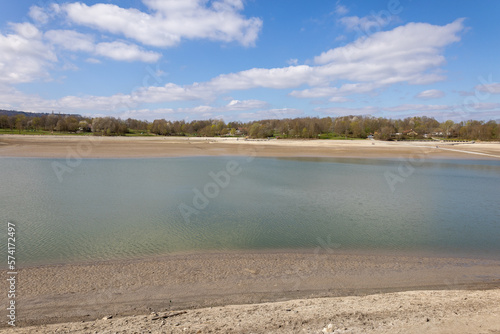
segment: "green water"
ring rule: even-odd
[[[403,169],[401,160],[343,159],[286,159],[230,157],[192,157],[186,158],[136,159],[88,159],[77,161],[46,159],[0,158],[1,191],[0,196],[1,255],[7,252],[7,222],[16,223],[16,252],[19,265],[26,265],[131,258],[187,251],[250,249],[289,249],[322,247],[332,249],[373,249],[397,252],[422,250],[433,253],[453,253],[481,255],[500,258],[500,161],[435,160],[421,161]]]

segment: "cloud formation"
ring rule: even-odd
[[[79,2],[66,4],[61,7],[67,18],[74,23],[130,38],[145,45],[160,47],[171,47],[177,45],[183,39],[207,39],[216,41],[229,42],[235,41],[245,46],[254,46],[262,26],[262,21],[258,18],[245,18],[239,13],[243,8],[242,0],[221,0],[212,2],[207,6],[208,2],[201,0],[143,0],[144,4],[150,9],[152,13],[146,13],[133,8],[127,9],[111,4],[100,3],[90,6]]]
[[[415,96],[416,98],[423,99],[435,99],[440,98],[445,96],[445,94],[443,91],[434,89],[430,89],[432,90],[426,90],[421,92]]]
[[[262,26],[262,21],[258,18],[246,18],[240,14],[244,7],[242,0],[220,0],[209,2],[202,0],[143,0],[144,4],[151,10],[147,13],[132,8],[127,9],[111,4],[100,3],[90,6],[80,2],[60,4],[51,4],[45,7],[35,5],[30,7],[28,15],[37,25],[26,23],[10,24],[10,33],[0,33],[0,81],[13,84],[30,82],[42,79],[50,80],[49,72],[59,60],[57,56],[59,50],[89,53],[88,62],[99,63],[98,56],[120,61],[136,61],[152,63],[158,61],[162,55],[157,52],[146,50],[130,41],[102,36],[98,40],[92,35],[72,30],[58,29],[42,31],[42,27],[52,20],[64,19],[70,23],[97,29],[103,32],[120,35],[146,45],[160,47],[173,47],[183,39],[206,39],[225,42],[237,42],[245,46],[254,46]]]
[[[220,75],[201,85],[216,91],[239,90],[257,88],[272,88],[277,89],[294,88],[303,85],[307,85],[312,87],[301,91],[293,91],[291,95],[297,97],[311,97],[318,98],[322,97],[343,96],[355,93],[366,93],[382,87],[398,83],[419,84],[427,84],[442,80],[446,78],[437,71],[445,62],[443,51],[444,47],[460,40],[459,34],[464,28],[462,19],[459,19],[445,26],[440,26],[423,23],[411,23],[389,31],[376,33],[369,37],[360,39],[343,47],[339,47],[325,52],[314,59],[317,66],[303,65],[267,69],[263,68],[255,68],[240,72]],[[351,82],[338,87],[330,87],[331,83],[341,80]]]
[[[475,89],[482,92],[487,92],[493,94],[500,94],[500,83],[492,83],[488,84],[477,85]]]
[[[157,62],[161,56],[161,54],[155,52],[142,50],[141,48],[134,44],[127,43],[120,41],[106,43],[105,42],[97,44],[95,50],[95,54],[121,61],[139,61],[151,63]]]
[[[4,35],[0,33],[0,82],[12,84],[25,83],[40,79],[50,79],[49,70],[53,63],[58,61],[57,56],[53,49],[43,41],[43,35],[35,26],[29,23],[10,24],[12,33]]]

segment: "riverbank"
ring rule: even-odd
[[[150,314],[187,310],[191,317],[205,312],[197,309],[218,307],[220,312],[212,316],[219,322],[238,322],[237,318],[226,318],[226,310],[233,310],[235,316],[244,311],[234,311],[242,307],[265,313],[261,306],[254,305],[227,307],[223,306],[289,301],[308,298],[299,305],[309,305],[324,316],[309,324],[320,330],[328,324],[325,320],[331,310],[324,308],[323,302],[338,307],[336,300],[353,300],[345,306],[353,312],[343,320],[352,325],[357,321],[354,317],[366,313],[359,303],[364,300],[364,308],[369,307],[367,300],[375,298],[371,306],[373,310],[392,306],[391,295],[365,298],[337,299],[346,296],[359,296],[412,290],[404,305],[416,300],[422,306],[414,312],[426,313],[428,302],[438,303],[439,298],[429,300],[426,292],[418,290],[454,290],[454,298],[466,298],[472,290],[497,289],[480,293],[498,295],[500,287],[500,260],[373,253],[353,253],[325,248],[306,251],[241,251],[166,255],[152,258],[63,265],[52,265],[22,268],[18,270],[17,325],[21,327],[68,322],[76,322],[74,329],[86,332],[82,329],[88,322],[102,326],[111,322],[94,321],[112,315],[114,323],[122,323],[127,316],[140,316],[129,320],[144,325],[151,324]],[[276,317],[264,318],[256,317],[254,332],[268,332],[262,327],[283,321],[276,313]],[[216,325],[195,318],[186,321],[194,334],[202,325],[215,331]],[[296,314],[295,326],[302,325],[303,314]],[[165,333],[176,332],[175,324],[170,324]],[[112,327],[100,327],[111,332],[125,330]],[[468,310],[479,309],[478,304],[465,305]],[[338,298],[321,302],[314,298]],[[282,307],[277,304],[270,304],[278,312]],[[484,303],[487,308],[500,305]],[[442,316],[454,316],[444,310]],[[6,288],[4,279],[2,283],[2,292]],[[172,319],[176,324],[180,319]],[[392,319],[398,323],[402,319]]]
[[[9,333],[169,333],[399,333],[497,333],[500,329],[500,322],[497,317],[500,312],[500,289],[477,291],[450,290],[436,291],[416,291],[371,295],[360,297],[344,297],[311,299],[249,305],[233,305],[192,310],[156,312],[147,315],[112,318],[107,317],[94,321],[74,322],[6,330],[0,332]]]
[[[241,138],[156,137],[118,137],[42,136],[2,135],[0,139],[0,156],[9,157],[73,158],[138,158],[161,157],[196,156],[215,156],[234,155],[269,157],[335,157],[358,158],[390,158],[407,157],[413,155],[423,155],[428,158],[483,159],[500,159],[500,143],[463,143],[431,142],[390,142],[367,140],[248,140]]]

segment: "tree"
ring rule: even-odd
[[[6,115],[0,115],[0,128],[5,129],[9,128],[9,117]]]
[[[15,126],[19,133],[26,128],[27,122],[26,117],[23,115],[17,115],[15,119]]]
[[[117,119],[113,117],[106,117],[102,118],[94,118],[92,121],[92,130],[95,135],[125,135],[128,131],[127,125],[121,119]]]
[[[394,133],[394,127],[392,126],[386,125],[381,128],[379,132],[376,133],[375,138],[378,139],[383,140],[387,140],[391,139],[391,134]]]
[[[442,127],[443,133],[446,137],[447,138],[449,138],[452,129],[455,123],[451,120],[448,120],[440,124],[441,129]]]
[[[249,132],[249,136],[253,138],[257,138],[259,137],[260,129],[262,125],[258,123],[253,123],[250,128]]]
[[[170,131],[168,122],[164,119],[159,119],[161,120],[157,120],[153,121],[153,126],[152,124],[151,132],[158,135],[162,135],[165,136],[170,134]]]

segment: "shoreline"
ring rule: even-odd
[[[460,333],[497,333],[500,329],[500,323],[497,318],[500,311],[500,289],[495,290],[463,291],[464,290],[402,292],[360,296],[307,299],[302,299],[271,303],[262,303],[250,305],[229,305],[221,307],[212,307],[192,310],[152,312],[142,316],[113,317],[109,315],[96,320],[0,330],[3,333],[113,333],[220,333],[370,333]]]
[[[350,158],[396,158],[408,156],[423,156],[427,159],[449,159],[500,160],[500,143],[451,143],[429,142],[389,142],[369,140],[322,140],[318,139],[304,140],[277,139],[267,140],[246,140],[242,138],[163,137],[145,137],[43,136],[17,135],[0,135],[0,157],[18,157],[84,159],[89,158],[147,158],[170,157],[211,156],[244,156],[267,157],[327,157]]]
[[[163,259],[172,258],[182,259],[188,257],[206,256],[213,257],[228,255],[232,255],[243,256],[247,255],[278,256],[283,254],[310,255],[314,255],[326,253],[344,256],[375,257],[425,258],[432,259],[444,259],[485,261],[499,261],[500,266],[500,256],[498,253],[479,251],[463,251],[458,253],[455,251],[396,249],[398,250],[367,248],[334,248],[336,247],[329,248],[325,245],[314,248],[270,248],[248,249],[201,249],[170,252],[170,253],[137,255],[129,257],[121,257],[105,259],[87,260],[81,259],[58,262],[52,262],[17,264],[17,268],[25,270],[36,268],[51,267],[74,266],[107,265],[105,264],[131,264],[152,261],[158,261]]]
[[[190,253],[149,257],[145,259],[117,260],[71,264],[46,265],[20,268],[18,272],[19,282],[19,327],[68,322],[94,321],[108,315],[118,318],[155,312],[198,309],[209,307],[223,307],[227,305],[249,305],[260,303],[274,303],[299,299],[333,298],[410,291],[433,290],[477,290],[500,291],[500,260],[401,255],[360,253],[356,254],[345,251],[278,251]]]

